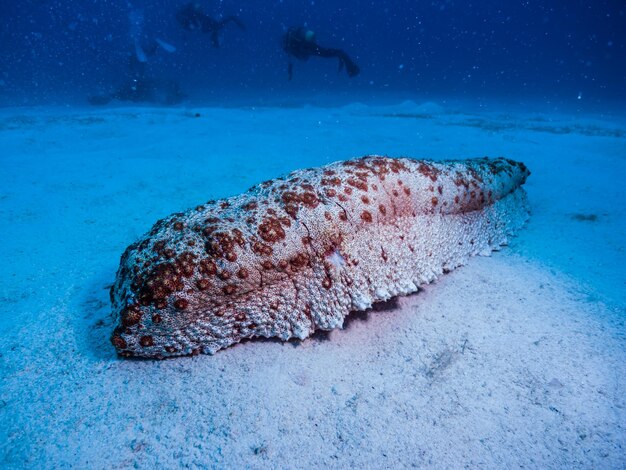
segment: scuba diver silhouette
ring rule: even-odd
[[[114,100],[138,103],[150,103],[164,105],[171,105],[179,103],[185,98],[177,81],[152,76],[148,70],[150,61],[160,49],[170,53],[176,52],[176,47],[156,37],[152,37],[144,33],[143,25],[144,21],[143,11],[136,9],[132,9],[128,16],[130,27],[129,35],[131,40],[132,52],[127,53],[127,69],[120,84],[107,91],[88,96],[89,103],[93,105],[105,105]]]
[[[111,93],[104,93],[88,96],[88,102],[93,105],[105,105],[114,100],[125,102],[142,103],[148,103],[162,105],[173,105],[178,104],[184,100],[185,95],[181,90],[178,82],[174,80],[158,79],[136,79],[128,80],[118,87]]]
[[[341,49],[329,48],[322,47],[315,42],[315,36],[314,32],[304,27],[292,27],[287,31],[283,37],[283,50],[289,55],[288,73],[289,81],[293,76],[293,66],[292,57],[304,61],[308,60],[309,57],[314,56],[329,58],[335,57],[339,59],[339,71],[345,67],[348,77],[354,77],[360,73],[360,69],[352,59]]]
[[[175,16],[177,20],[183,28],[189,31],[199,30],[204,33],[210,33],[213,47],[220,47],[219,38],[219,34],[224,27],[230,22],[234,23],[242,30],[246,29],[244,24],[235,16],[229,16],[221,20],[216,20],[207,15],[201,10],[201,6],[197,3],[189,3],[179,9]]]
[[[160,48],[171,54],[176,51],[176,47],[157,37],[152,37],[144,32],[144,15],[142,9],[131,9],[128,16],[130,27],[129,35],[131,39],[134,49],[136,61],[142,63],[146,63],[151,56],[155,55],[156,51]]]

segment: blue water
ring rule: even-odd
[[[221,34],[221,49],[213,48],[208,34],[183,30],[174,17],[184,0],[137,1],[130,3],[125,0],[45,1],[30,0],[18,2],[3,1],[0,16],[0,105],[85,104],[88,96],[114,88],[133,76],[128,65],[129,57],[136,56],[135,40],[146,43],[157,38],[177,48],[172,54],[161,48],[146,62],[145,75],[153,79],[178,81],[188,103],[210,102],[225,105],[249,102],[299,100],[332,103],[402,98],[488,100],[519,104],[538,103],[566,109],[591,110],[620,110],[626,101],[626,5],[622,0],[594,1],[429,1],[402,0],[370,2],[325,0],[303,1],[202,1],[202,10],[217,18],[236,14],[247,27],[244,33],[231,23]],[[352,79],[337,70],[337,61],[317,58],[295,65],[293,81],[287,81],[287,57],[280,47],[281,36],[290,26],[305,25],[314,31],[319,45],[342,48],[359,64],[362,74]]]
[[[227,24],[215,49],[208,34],[182,29],[175,14],[186,1],[68,0],[0,0],[0,469],[129,468],[626,468],[626,425],[626,221],[626,1],[356,1],[204,1],[201,8],[216,19],[236,15],[247,28]],[[209,356],[163,361],[130,361],[119,358],[109,340],[116,323],[108,296],[123,252],[158,220],[208,200],[241,194],[255,184],[290,172],[368,154],[440,159],[503,156],[525,163],[532,173],[525,185],[532,214],[525,228],[492,258],[477,257],[414,295],[368,313],[357,313],[339,330],[294,343],[251,341]],[[294,61],[293,79],[288,81],[288,61],[280,40],[291,25],[312,29],[320,46],[342,48],[361,68],[351,79],[333,58]],[[164,106],[162,94],[137,102],[103,99],[135,81],[177,87],[180,100]]]

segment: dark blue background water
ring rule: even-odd
[[[144,12],[143,38],[158,37],[178,47],[173,55],[160,50],[150,61],[146,73],[156,78],[172,78],[178,80],[191,102],[234,103],[244,101],[278,100],[288,96],[335,96],[346,101],[383,99],[392,96],[420,99],[467,99],[541,102],[546,104],[620,108],[626,100],[626,4],[623,0],[587,1],[432,1],[403,0],[370,2],[326,0],[242,1],[229,0],[200,2],[206,12],[216,16],[236,14],[248,25],[244,33],[231,24],[223,32],[221,49],[212,48],[208,35],[183,30],[175,20],[175,11],[186,2],[169,0],[147,1],[97,0],[67,1],[20,1],[0,0],[0,105],[84,103],[86,95],[113,87],[128,76],[127,60],[133,51],[128,14],[134,9]],[[305,24],[315,31],[319,44],[344,48],[359,64],[363,73],[353,79],[337,71],[337,61],[312,58],[306,63],[296,63],[294,80],[287,82],[287,59],[280,46],[281,35],[289,26]]]

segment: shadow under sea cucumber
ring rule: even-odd
[[[507,238],[521,228],[528,217],[528,203],[522,186],[529,174],[524,164],[502,158],[436,162],[401,158],[369,156],[312,169],[298,170],[285,177],[261,183],[244,194],[203,204],[183,213],[177,213],[157,222],[151,231],[124,252],[110,298],[118,323],[110,340],[121,355],[159,358],[215,352],[247,338],[305,339],[315,331],[340,328],[350,311],[361,311],[400,294],[408,294],[467,261],[471,255],[486,254],[507,243]]]

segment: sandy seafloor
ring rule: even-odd
[[[626,121],[613,117],[466,110],[408,102],[393,106],[352,105],[338,108],[221,108],[7,109],[0,111],[0,332],[0,468],[338,468],[430,467],[435,468],[624,468],[626,464],[626,192]],[[108,341],[113,324],[107,295],[123,250],[159,218],[210,199],[239,193],[256,183],[293,170],[366,154],[421,157],[439,159],[502,155],[525,162],[533,172],[526,185],[533,213],[528,225],[508,246],[490,257],[477,258],[415,294],[349,318],[344,329],[318,335],[304,342],[250,341],[209,356],[157,361],[118,359]]]

